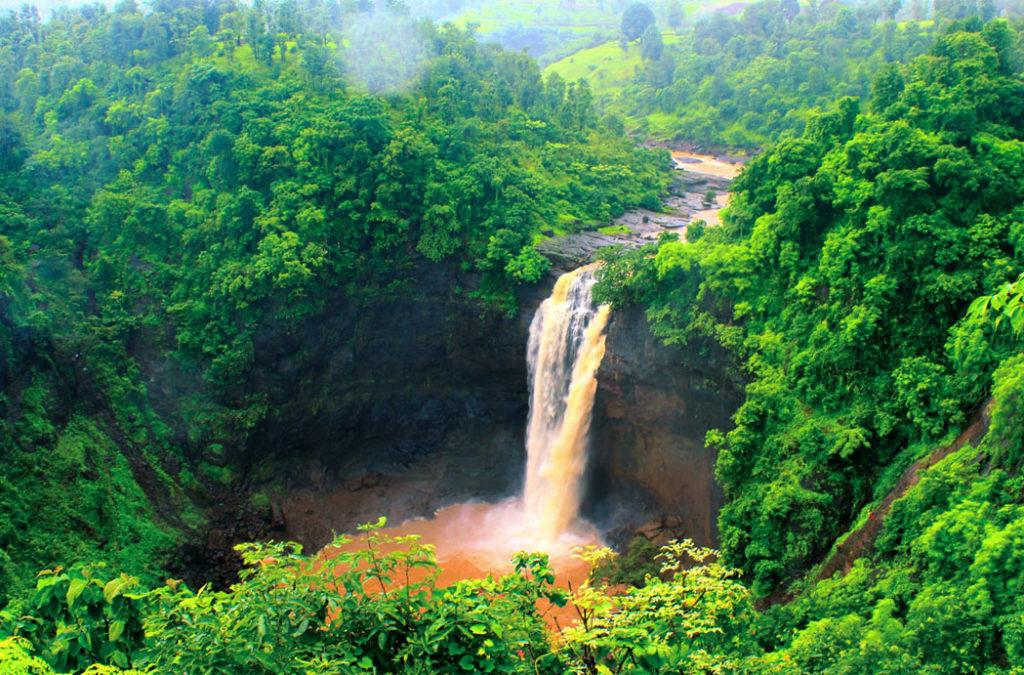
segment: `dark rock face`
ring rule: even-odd
[[[704,437],[709,428],[730,429],[730,419],[741,400],[736,388],[728,383],[725,355],[709,348],[688,350],[666,346],[651,334],[646,318],[638,308],[628,308],[614,312],[608,330],[607,352],[598,375],[591,445],[591,478],[584,508],[588,516],[606,528],[613,544],[623,544],[633,533],[655,523],[671,523],[672,536],[693,538],[699,545],[714,545],[717,539],[716,520],[723,496],[714,479],[715,453],[704,446]]]
[[[295,328],[289,335],[267,335],[258,342],[254,390],[268,393],[271,415],[251,441],[245,455],[262,459],[252,469],[254,487],[270,489],[274,519],[287,538],[299,540],[310,550],[329,542],[334,532],[352,532],[357,524],[385,515],[393,522],[430,515],[443,506],[469,500],[492,501],[520,492],[525,466],[524,434],[528,410],[526,351],[529,323],[537,306],[549,293],[554,278],[521,296],[519,313],[514,319],[484,308],[468,296],[449,289],[468,284],[453,271],[426,267],[413,290],[362,308],[340,299],[317,320]],[[672,524],[672,536],[688,536],[703,544],[715,543],[715,517],[722,498],[713,478],[714,455],[703,446],[707,429],[726,426],[739,401],[734,390],[711,383],[724,381],[722,356],[702,357],[662,345],[651,333],[642,311],[616,309],[609,325],[607,354],[600,369],[592,430],[590,473],[584,514],[611,532],[612,543],[621,543],[652,519]]]
[[[273,458],[253,473],[268,485],[285,527],[285,534],[315,548],[329,541],[333,532],[353,531],[356,525],[385,515],[393,522],[428,515],[448,504],[472,499],[487,500],[508,496],[520,490],[525,464],[524,431],[528,402],[525,356],[529,320],[548,288],[523,293],[518,316],[510,318],[450,289],[471,287],[472,280],[432,265],[417,275],[416,287],[397,293],[395,298],[360,307],[341,299],[316,321],[297,328],[288,336],[269,335],[258,341],[254,390],[269,393],[271,415],[250,443],[247,456]]]

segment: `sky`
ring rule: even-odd
[[[52,10],[62,6],[78,6],[86,3],[95,4],[95,0],[36,0],[26,3],[25,0],[0,0],[0,10],[18,9],[25,4],[30,4],[34,5],[39,9],[40,17],[45,20],[49,17]],[[113,0],[100,0],[102,4],[111,7],[113,4]]]

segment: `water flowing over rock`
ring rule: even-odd
[[[595,308],[591,292],[595,283],[596,263],[562,275],[557,281],[550,296],[538,308],[530,325],[527,356],[531,397],[526,436],[527,468],[522,495],[494,503],[467,502],[440,509],[432,518],[410,520],[385,531],[394,536],[416,535],[424,543],[433,545],[442,570],[441,583],[510,571],[510,562],[519,550],[548,552],[561,584],[581,584],[588,572],[587,563],[573,555],[577,546],[601,543],[600,535],[579,516],[588,456],[588,438],[597,386],[596,375],[605,353],[605,332],[611,308],[606,304]],[[566,611],[551,607],[567,620],[572,618]],[[357,491],[366,481],[355,481]],[[333,555],[332,549],[325,549],[324,555]]]
[[[586,468],[588,436],[597,384],[596,374],[605,353],[605,329],[610,311],[607,305],[595,308],[592,298],[596,265],[590,265],[560,276],[551,295],[538,309],[531,324],[528,356],[531,390],[530,414],[527,432],[527,470],[524,494],[526,517],[535,524],[540,541],[552,542],[570,528],[578,517],[582,479]]]
[[[362,305],[338,302],[327,314],[328,320],[300,326],[286,335],[266,335],[256,342],[260,390],[270,392],[272,415],[247,451],[259,463],[251,471],[253,488],[268,491],[275,513],[276,538],[296,539],[312,551],[328,543],[334,535],[386,514],[392,523],[433,516],[439,509],[473,500],[494,503],[514,502],[521,511],[527,463],[525,434],[531,401],[528,348],[531,324],[539,306],[551,296],[558,279],[524,290],[515,318],[487,310],[465,293],[453,294],[449,288],[474,288],[471,278],[434,266],[419,270],[417,292]],[[714,521],[721,498],[713,477],[714,453],[702,443],[709,427],[727,428],[738,399],[720,355],[667,347],[652,334],[642,311],[627,307],[614,310],[607,319],[605,352],[599,370],[590,426],[588,465],[582,474],[583,519],[600,527],[609,543],[620,545],[643,524],[667,515],[681,520],[672,533],[714,544]],[[497,530],[503,518],[480,525],[475,512],[461,523],[477,522],[476,531]]]

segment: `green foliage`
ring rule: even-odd
[[[0,484],[7,484],[0,495],[4,515],[0,520],[0,548],[6,555],[0,556],[0,587],[9,592],[28,584],[37,561],[55,564],[61,560],[88,561],[104,559],[135,574],[146,573],[148,579],[159,573],[159,562],[178,541],[174,535],[158,523],[152,505],[136,481],[128,459],[94,423],[78,415],[59,430],[51,425],[46,406],[53,403],[52,392],[39,380],[25,394],[23,401],[39,407],[23,409],[23,421],[13,426],[15,443],[7,447],[5,472]]]
[[[641,534],[633,537],[623,553],[597,560],[592,574],[595,578],[604,579],[611,585],[624,584],[638,587],[643,585],[648,577],[657,575],[660,570],[660,565],[657,559],[660,553],[659,547]]]
[[[44,660],[32,655],[30,643],[26,639],[9,637],[0,640],[0,672],[21,675],[49,675],[54,672]]]
[[[78,672],[95,663],[130,669],[134,653],[143,645],[142,611],[146,594],[133,593],[139,586],[138,579],[124,574],[108,579],[102,576],[102,569],[77,565],[68,570],[45,570],[40,573],[35,592],[24,608],[19,608],[20,616],[4,629],[26,638],[34,645],[38,654],[58,672]]]
[[[1024,424],[1021,335],[1016,326],[1024,255],[1020,237],[1022,186],[1018,154],[1024,146],[1024,121],[1015,105],[1024,89],[1019,73],[1000,66],[1010,24],[997,22],[939,36],[930,54],[881,73],[871,111],[861,113],[849,98],[809,120],[801,137],[786,139],[749,164],[739,179],[723,227],[706,230],[699,239],[609,255],[597,292],[604,300],[645,305],[654,330],[667,341],[694,344],[711,338],[733,353],[747,393],[730,432],[710,432],[706,441],[720,452],[716,471],[728,498],[719,519],[725,561],[742,569],[762,597],[789,587],[797,599],[755,617],[758,641],[769,653],[753,657],[756,667],[791,672],[980,672],[1021,667],[1021,465]],[[876,505],[922,448],[941,448],[990,397],[991,424],[980,446],[966,445],[929,469],[886,514],[850,572],[829,580],[798,579],[826,554],[828,546]]]
[[[135,592],[138,580],[124,575],[107,580],[88,567],[43,573],[34,596],[21,615],[2,626],[20,637],[0,642],[0,650],[18,651],[18,657],[48,673],[40,658],[58,671],[78,671],[93,663],[142,668],[148,672],[220,673],[225,672],[334,672],[401,673],[472,672],[521,673],[553,672],[541,662],[552,659],[546,631],[536,606],[539,600],[565,604],[565,592],[555,588],[546,555],[518,554],[514,572],[503,577],[464,581],[442,588],[435,583],[439,572],[431,547],[418,544],[415,537],[390,537],[380,532],[385,520],[364,527],[359,543],[339,537],[327,557],[307,558],[294,543],[245,544],[238,547],[246,567],[228,592],[205,587],[194,593],[177,580],[147,592]],[[30,642],[41,657],[28,657]]]
[[[686,673],[736,669],[752,653],[748,635],[753,610],[749,602],[749,591],[737,580],[738,572],[721,564],[713,551],[695,546],[691,540],[671,543],[661,549],[661,577],[649,576],[641,587],[630,587],[618,593],[602,581],[586,583],[574,592],[572,600],[579,613],[579,622],[561,633],[564,644],[560,653],[567,660],[570,672],[601,673],[632,672],[655,673]],[[585,557],[595,563],[604,562],[611,553],[605,549],[586,552]]]
[[[412,0],[407,3],[415,14],[429,17],[439,22],[450,21],[464,27],[474,26],[483,40],[500,44],[509,51],[525,51],[543,64],[584,48],[618,30],[624,4],[604,2],[568,3],[563,0],[503,0],[499,2],[468,2],[464,0]]]
[[[664,47],[661,34],[656,25],[652,24],[644,30],[640,39],[641,55],[644,60],[651,61],[656,61],[660,59],[663,53]]]
[[[749,164],[737,182],[725,225],[691,244],[675,242],[612,259],[605,271],[601,297],[646,305],[655,331],[671,343],[711,338],[734,353],[748,384],[733,430],[707,439],[720,452],[716,472],[728,499],[719,522],[724,555],[747,574],[758,594],[788,583],[821,557],[872,496],[879,473],[911,442],[934,441],[960,426],[992,385],[992,372],[1019,344],[1019,338],[995,330],[997,310],[1015,307],[1015,285],[1006,285],[1024,266],[1014,235],[1023,193],[1017,154],[1024,146],[1024,122],[1012,104],[1024,89],[1019,77],[1003,74],[987,32],[953,32],[939,38],[932,52],[901,69],[904,87],[887,108],[861,114],[849,98],[811,120],[801,138],[785,140]]]
[[[1012,335],[1017,336],[1024,335],[1024,274],[1012,283],[1006,283],[992,295],[981,296],[972,303],[968,310],[968,318],[976,322],[985,323],[992,319],[993,329],[998,330],[1003,322],[1007,324]]]
[[[633,205],[654,205],[667,180],[663,153],[639,149],[626,137],[597,124],[589,87],[544,78],[530,58],[476,42],[471,30],[408,24],[423,54],[405,88],[386,97],[367,94],[343,80],[343,59],[356,59],[343,36],[324,29],[353,19],[354,4],[280,2],[214,6],[190,1],[141,9],[132,2],[105,13],[86,7],[62,11],[44,23],[31,10],[3,14],[0,31],[0,312],[0,606],[14,591],[30,588],[32,571],[58,561],[108,561],[149,582],[196,516],[205,488],[222,489],[239,474],[202,462],[205,447],[242,448],[268,411],[267,395],[250,387],[256,336],[289,331],[339,299],[366,304],[387,297],[429,263],[461,268],[480,299],[513,312],[516,287],[539,281],[549,264],[532,246],[535,235],[564,216],[583,226],[603,224]]]
[[[419,544],[416,537],[392,537],[380,532],[384,518],[365,527],[357,542],[342,536],[320,556],[308,559],[294,543],[246,544],[238,547],[246,566],[238,582],[225,592],[204,587],[195,593],[175,579],[153,590],[139,591],[137,579],[124,575],[107,579],[96,569],[80,568],[43,572],[34,599],[0,626],[15,636],[0,640],[0,654],[26,672],[121,672],[132,665],[141,672],[246,673],[318,672],[373,673],[602,673],[615,672],[674,673],[759,667],[763,654],[750,638],[754,614],[747,589],[737,581],[738,572],[720,564],[714,552],[684,540],[662,547],[660,575],[648,575],[641,586],[622,589],[598,576],[569,593],[556,587],[546,555],[519,553],[512,573],[497,578],[467,579],[445,587],[437,586],[439,571],[431,547]],[[537,609],[540,601],[562,607],[571,600],[581,621],[561,628],[556,640]],[[614,556],[606,549],[587,549],[579,554],[596,566]]]
[[[633,53],[626,53],[610,44],[590,50],[594,56],[572,55],[550,68],[588,79],[601,94],[600,101],[629,119],[629,125],[646,135],[667,141],[689,141],[700,145],[752,149],[765,147],[788,135],[802,133],[814,108],[825,106],[839,95],[875,96],[882,107],[901,89],[895,64],[908,62],[927,51],[935,36],[931,23],[886,21],[875,5],[846,6],[842,3],[804,5],[794,1],[764,0],[747,4],[740,15],[731,17],[724,12],[709,12],[666,40],[662,49],[651,46],[640,64]],[[637,40],[652,22],[646,25],[623,38]],[[569,64],[594,61],[590,73]],[[616,60],[597,60],[598,53],[618,55]]]
[[[656,19],[653,12],[649,6],[643,3],[634,3],[627,7],[623,14],[621,22],[620,30],[622,38],[627,41],[632,41],[641,38],[648,29],[656,24]]]
[[[1019,459],[1006,450],[1020,447],[1024,438],[1023,411],[1019,408],[1021,357],[1010,358],[994,375],[991,427],[979,447],[965,446],[924,473],[920,482],[895,504],[884,522],[872,561],[861,560],[851,573],[819,583],[784,610],[786,617],[776,629],[785,647],[779,653],[793,659],[804,672],[983,672],[994,663],[1013,669],[1023,666],[1019,632],[1024,610],[1019,599],[1024,579],[1024,542],[1021,526]],[[979,461],[989,468],[979,475]]]
[[[155,592],[154,607],[146,621],[147,646],[145,659],[162,671],[215,672],[243,670],[247,672],[286,672],[306,665],[349,672],[446,672],[451,669],[484,672],[522,672],[527,666],[520,653],[548,650],[534,604],[541,597],[557,598],[544,557],[524,555],[517,560],[516,573],[497,580],[466,581],[445,589],[436,588],[437,567],[431,548],[417,544],[414,537],[391,538],[376,531],[384,520],[369,528],[358,546],[343,538],[336,541],[329,559],[313,561],[303,557],[295,544],[244,545],[239,547],[247,567],[230,592],[165,588]]]
[[[412,29],[424,56],[407,88],[382,98],[346,85],[339,59],[354,52],[341,36],[321,33],[323,12],[342,22],[358,7],[319,4],[120,6],[113,11],[65,10],[43,25],[27,10],[0,20],[0,494],[0,601],[5,602],[0,668],[32,672],[142,667],[161,672],[972,672],[1024,668],[1023,356],[1024,124],[1019,24],[966,19],[939,29],[876,20],[899,9],[786,2],[758,2],[734,20],[715,12],[682,35],[660,37],[649,9],[633,6],[623,18],[624,38],[643,41],[617,64],[623,77],[643,66],[611,115],[598,124],[590,84],[546,77],[530,59],[475,42],[471,31],[425,25]],[[667,153],[639,149],[621,135],[623,113],[665,135],[747,148],[778,140],[743,171],[723,227],[692,227],[635,251],[606,251],[598,299],[645,306],[654,331],[670,344],[719,346],[731,353],[746,396],[731,429],[708,433],[727,500],[719,521],[724,558],[685,542],[666,547],[661,573],[646,566],[652,551],[640,543],[571,594],[581,620],[552,641],[535,603],[566,603],[544,556],[520,554],[513,574],[439,588],[433,551],[411,539],[391,539],[369,526],[360,543],[340,539],[330,557],[308,558],[293,544],[242,545],[246,569],[231,589],[193,591],[176,581],[148,592],[195,513],[191,492],[236,480],[221,456],[245,444],[268,410],[267,397],[250,388],[257,338],[314,318],[339,297],[371,303],[401,287],[422,264],[448,264],[470,273],[474,295],[511,311],[517,286],[540,280],[550,265],[532,245],[541,231],[603,224],[633,205],[655,208],[666,183]],[[822,581],[800,580],[883,495],[918,451],[950,438],[991,397],[991,426],[981,445],[950,453],[895,502],[849,574]],[[193,379],[190,394],[171,406],[148,390],[148,375],[165,367]],[[798,595],[790,604],[757,614],[750,601],[788,588]],[[33,570],[62,560],[85,563],[43,572],[29,592]],[[946,3],[938,13],[955,19],[971,11]],[[126,574],[104,577],[102,559]]]

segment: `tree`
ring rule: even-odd
[[[480,302],[516,311],[514,288],[542,276],[547,261],[532,248],[544,225],[563,220],[590,224],[608,221],[610,211],[653,202],[668,183],[657,153],[638,149],[618,131],[597,127],[589,88],[555,79],[545,93],[540,68],[530,58],[480,45],[468,29],[423,26],[409,18],[382,17],[381,28],[405,88],[390,96],[346,95],[338,73],[344,41],[336,34],[325,43],[322,23],[310,25],[307,2],[272,0],[241,3],[155,0],[141,16],[124,3],[116,14],[93,4],[39,25],[25,12],[0,17],[0,299],[0,606],[29,589],[35,570],[51,561],[106,561],[149,582],[174,555],[176,530],[198,520],[163,520],[149,504],[168,489],[176,505],[188,510],[200,456],[185,458],[186,437],[174,437],[147,408],[142,374],[126,354],[124,339],[141,325],[163,327],[141,340],[160,342],[165,365],[187,359],[209,386],[172,404],[200,443],[243,442],[269,411],[259,399],[228,392],[251,377],[256,335],[288,322],[321,316],[328,295],[368,302],[413,280],[413,268],[442,260],[465,269],[490,267]],[[178,462],[145,491],[132,473],[144,445]],[[87,373],[98,403],[87,410],[54,405],[76,395],[60,372]],[[24,283],[36,270],[35,259],[61,261],[63,272]],[[216,28],[226,56],[209,59],[210,35]],[[351,2],[327,0],[349,23]],[[489,241],[504,227],[513,234],[489,250]],[[209,415],[199,411],[216,396],[224,403]],[[411,43],[424,48],[414,63],[405,56]],[[82,640],[102,649],[106,644],[83,632]],[[353,60],[378,53],[353,51]],[[233,480],[226,468],[216,480]]]
[[[881,0],[881,10],[884,17],[889,20],[894,20],[902,7],[903,3],[903,0]]]
[[[992,320],[993,330],[998,330],[1002,323],[1014,336],[1024,336],[1024,273],[1015,282],[1003,284],[995,293],[979,297],[973,301],[968,310],[968,315],[972,320],[982,323]]]
[[[669,26],[674,30],[678,30],[682,25],[685,18],[685,12],[681,3],[680,0],[670,0],[667,7],[666,14],[666,19]]]
[[[780,9],[787,22],[792,21],[800,12],[799,0],[781,0]]]
[[[211,55],[215,49],[215,45],[205,25],[199,25],[190,32],[188,43],[189,50],[194,58],[205,58]]]
[[[641,56],[644,60],[651,61],[656,61],[660,59],[664,50],[662,37],[660,32],[655,24],[651,24],[646,29],[640,39]]]
[[[662,674],[692,672],[744,672],[735,659],[751,651],[750,627],[753,611],[748,591],[738,579],[740,572],[719,562],[717,552],[696,546],[691,540],[669,542],[657,556],[663,561],[659,575],[649,575],[640,586],[617,590],[600,572],[613,566],[614,554],[607,549],[586,549],[580,556],[594,567],[591,578],[572,593],[571,598],[581,620],[561,633],[565,647],[561,653],[570,666],[570,671],[596,675],[603,673],[638,672]]]
[[[621,34],[624,39],[629,42],[636,40],[641,37],[646,29],[650,26],[656,23],[655,15],[648,5],[641,3],[635,3],[627,8],[622,17],[621,26]]]
[[[102,567],[47,570],[40,573],[35,593],[18,617],[0,613],[0,632],[26,636],[0,639],[1,672],[46,675],[53,672],[122,672],[89,665],[104,664],[118,668],[145,667],[145,672],[246,673],[325,672],[337,673],[458,672],[537,673],[533,660],[552,659],[537,604],[541,599],[561,607],[567,601],[565,592],[553,586],[554,578],[545,555],[520,553],[513,558],[514,571],[498,578],[469,579],[441,589],[435,585],[440,572],[431,547],[417,543],[418,536],[393,537],[379,531],[387,523],[383,517],[375,524],[359,526],[363,534],[358,545],[347,537],[336,538],[325,557],[306,557],[295,542],[236,545],[245,566],[229,591],[216,591],[205,585],[195,593],[178,580],[168,579],[163,586],[147,590],[135,577],[105,575]]]
[[[881,71],[872,86],[871,107],[880,113],[896,102],[903,91],[905,84],[901,69],[895,65],[891,65]]]
[[[20,168],[27,154],[22,136],[14,122],[7,116],[1,116],[0,121],[0,172],[12,171]]]

